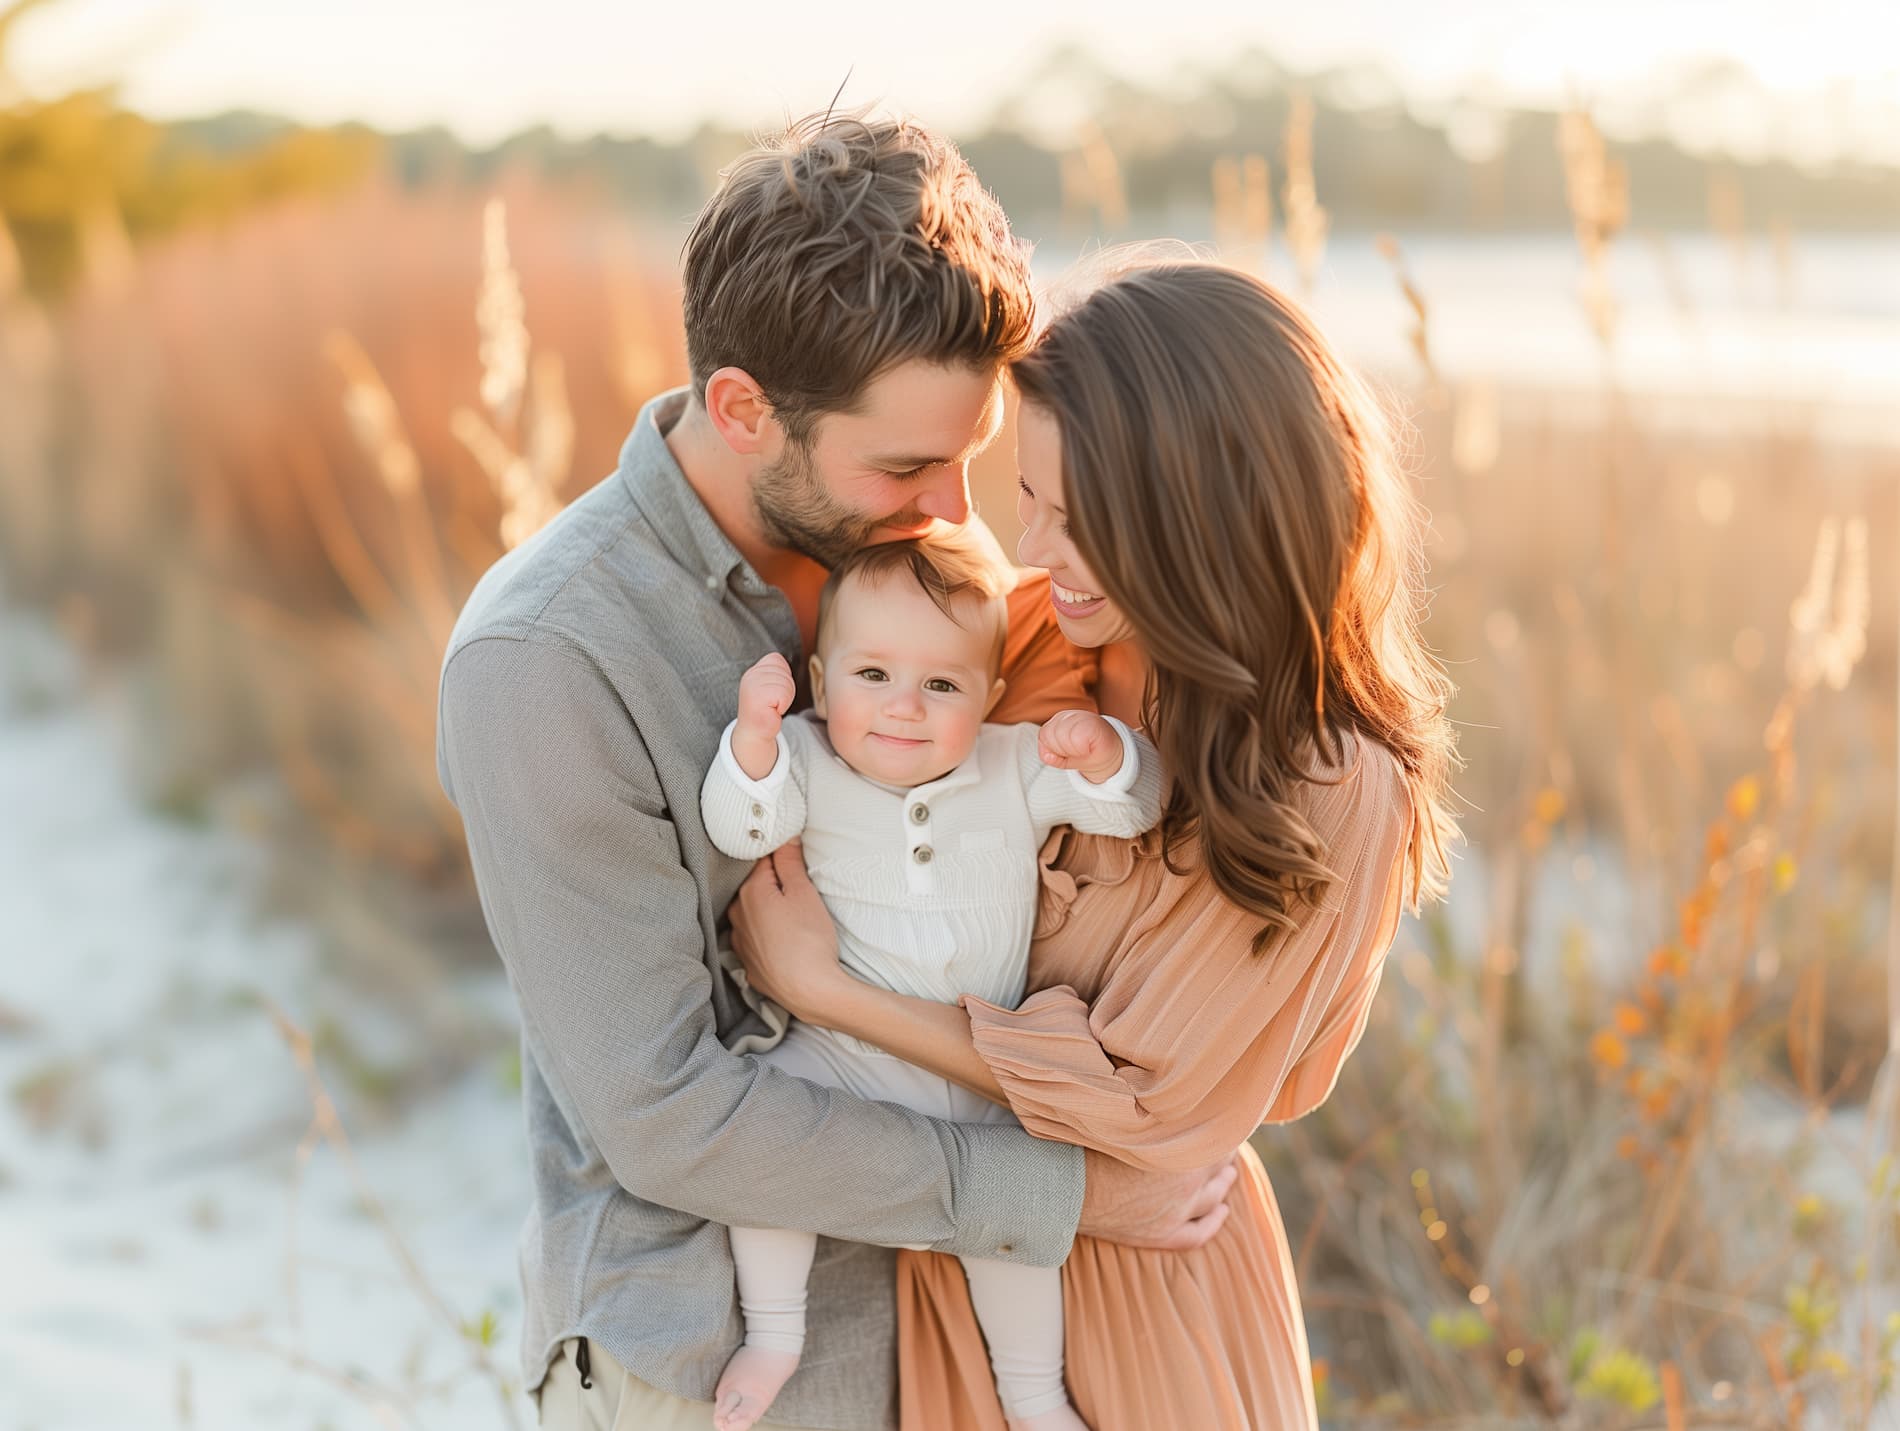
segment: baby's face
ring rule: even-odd
[[[974,748],[982,722],[1004,689],[991,667],[995,635],[978,601],[957,602],[957,612],[968,627],[944,612],[905,574],[892,574],[873,587],[852,578],[837,592],[820,648],[812,663],[814,711],[825,720],[831,745],[852,769],[874,780],[908,789],[948,775]]]

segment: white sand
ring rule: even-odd
[[[318,1150],[304,1182],[299,1213],[301,1332],[293,1323],[286,1271],[294,1149],[310,1118],[305,1088],[282,1039],[245,991],[266,993],[308,1029],[327,1017],[385,1050],[402,1043],[402,1020],[326,976],[312,933],[255,913],[262,857],[235,834],[173,822],[142,807],[114,759],[115,735],[95,702],[84,701],[60,644],[30,619],[0,613],[0,1246],[0,1428],[495,1426],[505,1424],[494,1384],[469,1371],[467,1345],[411,1292],[333,1152]],[[513,1243],[528,1198],[518,1096],[486,1067],[372,1132],[347,1100],[347,1078],[330,1071],[367,1176],[434,1285],[459,1317],[496,1316],[493,1362],[514,1380],[518,1312]],[[413,1397],[421,1384],[439,1389],[383,1411],[266,1351],[232,1349],[203,1339],[204,1328],[232,1329]],[[438,995],[507,1008],[500,965]],[[27,1087],[66,1084],[36,1121]],[[534,1419],[517,1394],[522,1425]]]

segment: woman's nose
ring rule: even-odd
[[[1036,528],[1026,527],[1019,540],[1017,553],[1019,561],[1026,566],[1046,568],[1048,566]]]

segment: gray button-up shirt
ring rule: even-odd
[[[808,1338],[801,1368],[772,1407],[774,1421],[845,1431],[883,1431],[895,1423],[893,1254],[871,1241],[1054,1266],[1068,1254],[1084,1187],[1081,1151],[1006,1127],[953,1124],[811,1084],[729,1050],[772,1040],[719,966],[724,912],[750,866],[716,851],[700,823],[699,788],[748,666],[774,648],[796,664],[799,638],[790,603],[747,565],[692,491],[663,437],[685,406],[679,389],[645,406],[612,474],[484,575],[458,620],[443,667],[438,724],[439,777],[463,817],[482,908],[521,1008],[523,1080],[535,1196],[519,1249],[525,1300],[524,1379],[537,1387],[561,1339],[592,1337],[638,1377],[671,1393],[706,1401],[742,1334],[726,1225],[802,1228],[825,1236],[813,1267]]]

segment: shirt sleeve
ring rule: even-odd
[[[1012,1011],[965,995],[974,1041],[1025,1128],[1043,1137],[1075,1142],[1147,1168],[1184,1169],[1204,1166],[1232,1152],[1262,1122],[1297,1118],[1324,1100],[1361,1033],[1400,914],[1411,805],[1395,762],[1382,755],[1318,798],[1337,816],[1329,863],[1338,874],[1317,906],[1307,906],[1290,928],[1254,956],[1250,944],[1262,921],[1221,897],[1210,880],[1195,873],[1165,876],[1194,882],[1161,918],[1137,917],[1105,953],[1113,973],[1092,1007],[1066,985],[1037,992]],[[1078,905],[1059,938],[1089,924]]]
[[[737,720],[728,723],[701,789],[701,812],[710,840],[727,856],[739,859],[759,859],[803,832],[807,815],[805,741],[787,739],[795,728],[791,720],[783,723],[776,737],[776,760],[771,770],[760,780],[748,776],[733,754],[732,742]]]
[[[1044,765],[1039,752],[1039,725],[1027,724],[1015,727],[1015,749],[1018,771],[1039,844],[1056,825],[1069,824],[1088,833],[1131,839],[1153,826],[1160,817],[1163,782],[1159,756],[1152,745],[1115,717],[1104,717],[1114,728],[1124,749],[1121,767],[1108,780],[1095,784],[1076,771]]]
[[[705,951],[714,933],[680,849],[657,773],[626,703],[585,653],[545,641],[483,638],[454,653],[442,677],[439,743],[444,786],[462,814],[485,919],[529,1025],[581,1127],[622,1187],[647,1200],[728,1224],[792,1227],[857,1241],[925,1244],[946,1251],[1052,1266],[1066,1256],[1081,1206],[1081,1154],[1031,1139],[1015,1128],[951,1123],[814,1085],[724,1048],[716,1035]]]

